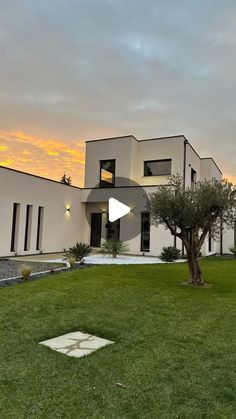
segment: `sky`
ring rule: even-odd
[[[184,134],[202,157],[213,156],[225,176],[236,183],[236,4],[235,0],[75,0],[0,0],[0,164],[17,169],[59,180],[64,172],[71,176],[73,185],[83,185],[84,162],[84,140],[132,134],[140,139],[163,136]]]

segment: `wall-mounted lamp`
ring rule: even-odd
[[[68,214],[71,210],[71,207],[66,207],[66,211]]]

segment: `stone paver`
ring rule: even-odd
[[[69,356],[79,358],[88,355],[97,350],[105,346],[112,344],[114,342],[95,336],[85,333],[79,331],[77,332],[73,332],[54,338],[44,341],[40,342],[40,344],[48,347],[56,351],[64,354]]]

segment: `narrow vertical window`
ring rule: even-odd
[[[236,247],[236,220],[234,223],[234,244]]]
[[[197,182],[197,175],[196,171],[192,168],[191,169],[191,189],[193,189],[194,190],[196,186]]]
[[[141,212],[141,251],[144,252],[149,252],[150,248],[150,213],[148,212]]]
[[[36,250],[42,250],[42,239],[43,227],[43,223],[44,207],[39,206],[38,209],[38,213],[37,230],[36,246]]]
[[[211,229],[209,230],[208,241],[208,252],[212,252],[212,236]]]
[[[14,203],[13,205],[12,224],[11,244],[10,249],[11,252],[16,252],[17,248],[18,231],[19,227],[19,218],[20,204],[18,203]]]
[[[32,218],[32,205],[27,205],[26,208],[26,213],[25,226],[25,230],[24,247],[24,251],[28,251],[30,247],[31,230]]]

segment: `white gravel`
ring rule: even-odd
[[[120,255],[116,257],[118,258],[113,258],[109,255],[91,255],[93,256],[88,256],[84,258],[85,263],[92,264],[96,264],[100,265],[107,264],[115,264],[119,265],[126,264],[148,264],[167,263],[162,261],[157,257],[143,256],[134,256]],[[180,259],[175,262],[186,262],[186,260],[182,259]]]

